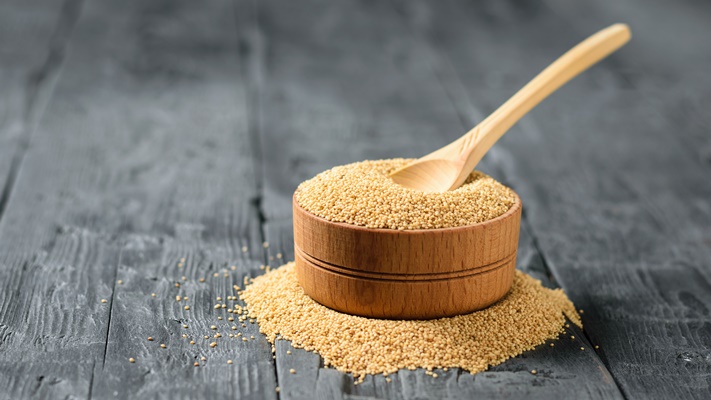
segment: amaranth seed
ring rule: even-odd
[[[247,303],[250,318],[256,318],[262,332],[273,345],[278,337],[291,341],[294,347],[316,352],[324,358],[324,363],[344,372],[353,374],[362,380],[366,374],[394,373],[400,369],[459,367],[474,374],[514,357],[564,333],[565,316],[581,328],[581,320],[572,303],[561,289],[552,290],[543,287],[539,281],[520,271],[516,272],[511,290],[505,298],[487,309],[454,317],[431,320],[388,320],[367,318],[340,313],[319,304],[306,295],[298,283],[294,269],[294,263],[290,263],[256,278],[241,293],[241,298]]]
[[[463,185],[455,190],[439,193],[427,193],[403,187],[393,182],[388,175],[396,169],[409,163],[411,159],[391,159],[389,160],[365,161],[332,168],[300,184],[295,193],[295,199],[299,205],[309,212],[333,222],[340,222],[372,228],[382,228],[406,230],[446,228],[477,224],[497,217],[507,212],[514,205],[516,197],[513,191],[490,177],[478,171],[472,172]]]

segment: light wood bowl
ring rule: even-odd
[[[316,301],[328,307],[345,313],[369,317],[393,319],[428,319],[458,315],[486,308],[503,297],[510,289],[514,274],[521,216],[521,201],[517,195],[514,205],[503,216],[478,224],[454,228],[419,230],[372,229],[344,223],[331,222],[305,210],[293,199],[296,276],[305,292]]]

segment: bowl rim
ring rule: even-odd
[[[515,199],[514,204],[503,214],[495,218],[474,224],[454,227],[426,229],[415,229],[409,230],[405,229],[379,228],[370,228],[360,225],[356,225],[343,222],[330,221],[327,219],[314,214],[301,206],[296,199],[297,189],[292,196],[292,201],[293,207],[297,208],[310,217],[325,223],[338,226],[347,229],[388,234],[419,235],[425,234],[467,230],[492,224],[507,218],[516,213],[522,208],[522,201],[517,193],[511,189]]]

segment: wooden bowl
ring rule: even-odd
[[[394,319],[428,319],[458,315],[485,308],[502,298],[510,289],[514,274],[521,216],[521,201],[517,195],[514,205],[502,216],[474,225],[452,228],[421,230],[372,229],[344,223],[331,222],[305,210],[293,199],[295,258],[297,278],[306,293],[316,301],[330,308],[346,313],[368,317]]]

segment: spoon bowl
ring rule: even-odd
[[[444,192],[456,188],[456,179],[462,167],[461,162],[447,159],[419,159],[391,175],[391,179],[396,183],[404,187],[426,192]]]

